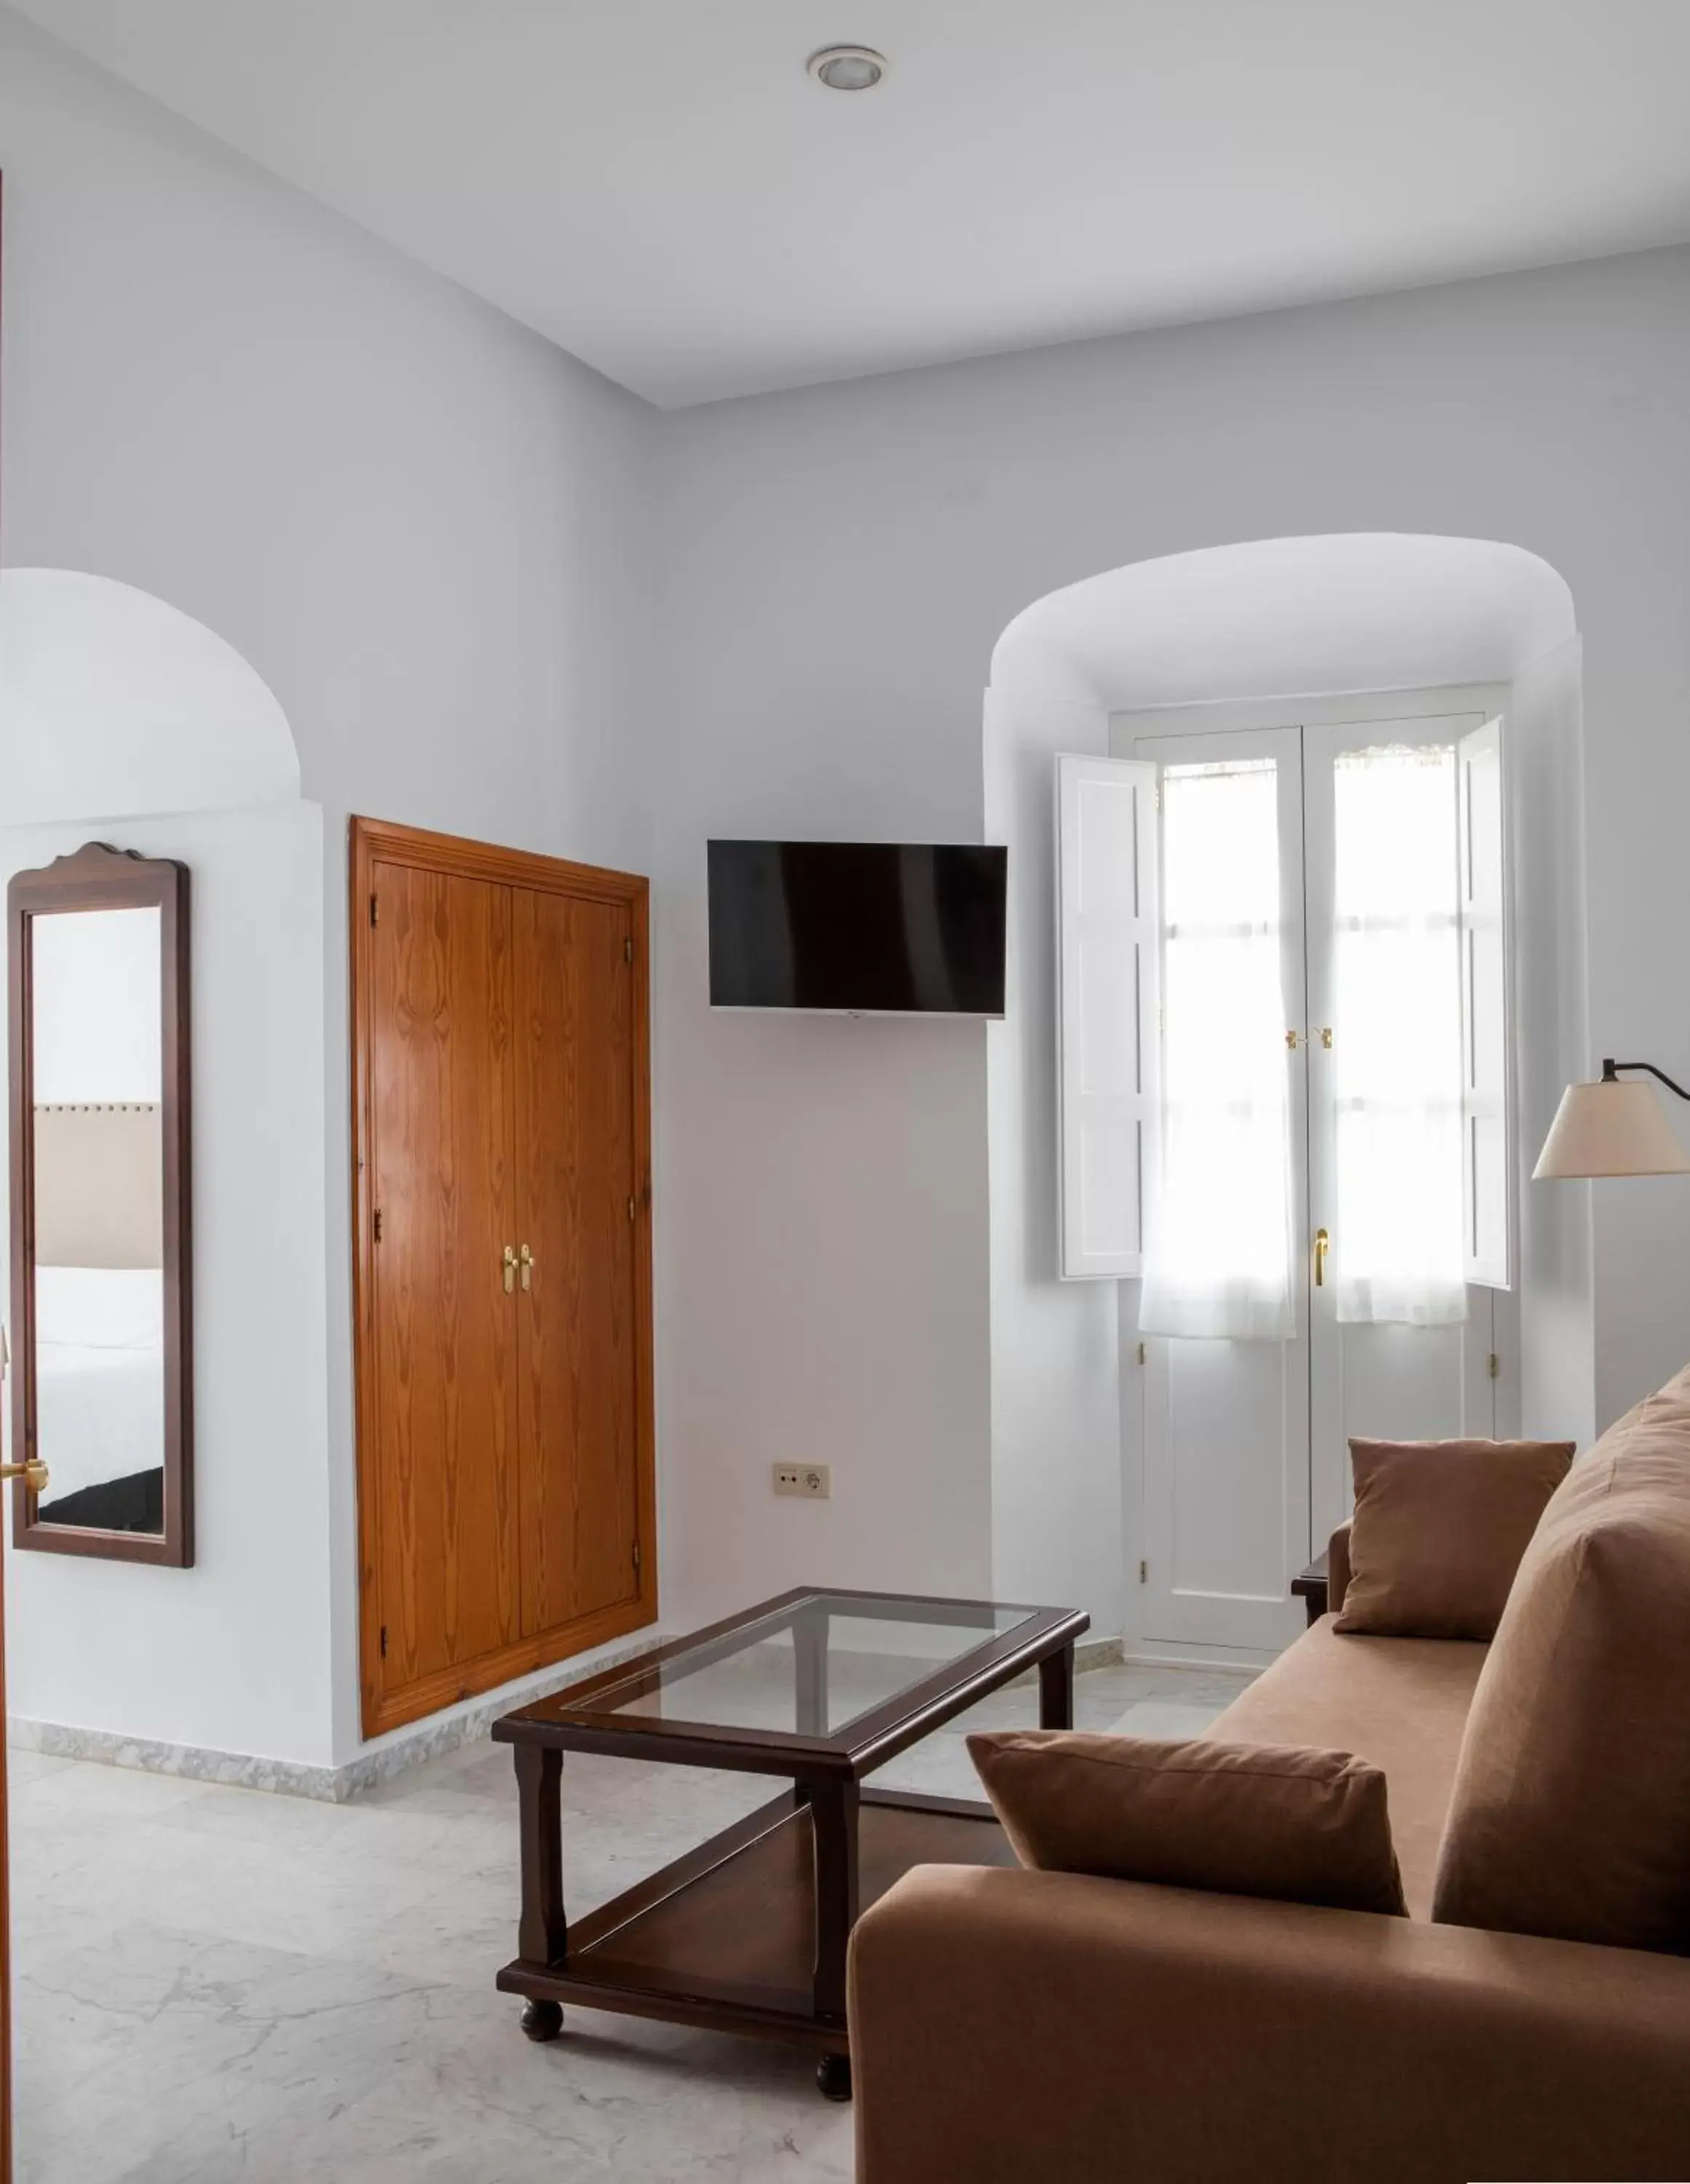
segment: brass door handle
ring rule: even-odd
[[[1326,1261],[1330,1242],[1328,1232],[1325,1227],[1320,1227],[1315,1234],[1315,1281],[1316,1287],[1324,1285]]]
[[[503,1248],[502,1265],[503,1290],[508,1295],[514,1291],[517,1264],[517,1254],[514,1246],[508,1245]]]
[[[520,1283],[523,1290],[527,1292],[531,1287],[531,1276],[534,1262],[530,1246],[525,1243],[520,1247]]]
[[[50,1476],[47,1466],[39,1459],[31,1459],[24,1462],[0,1465],[0,1479],[23,1479],[31,1493],[39,1496],[47,1490]]]

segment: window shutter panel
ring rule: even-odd
[[[1458,820],[1463,1041],[1464,1244],[1465,1279],[1470,1284],[1504,1289],[1511,1286],[1511,1219],[1504,820],[1501,722],[1493,720],[1459,740],[1458,747]]]
[[[1157,769],[1152,762],[1061,755],[1057,760],[1058,999],[1060,1272],[1065,1279],[1139,1276],[1143,1267],[1143,1197],[1154,1155],[1158,1087],[1159,985],[1156,791]]]

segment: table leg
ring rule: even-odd
[[[1039,1663],[1040,1725],[1044,1730],[1070,1730],[1073,1726],[1074,1646],[1071,1641]]]
[[[846,2014],[846,1970],[848,1941],[859,1909],[858,1827],[860,1791],[855,1780],[831,1778],[804,1784],[803,1791],[809,1803],[814,1837],[816,1936],[813,1997],[816,2017],[844,2024]]]
[[[829,1621],[826,1611],[811,1608],[802,1612],[793,1626],[796,1696],[796,1724],[798,1735],[824,1737],[828,1732],[828,1662]]]
[[[562,1962],[567,1956],[567,1929],[563,1896],[561,1825],[561,1752],[547,1747],[520,1744],[513,1748],[519,1792],[521,1888],[519,1955],[526,1960],[543,1966]],[[524,2006],[523,2029],[536,2041],[555,2037],[562,2025],[562,2010],[555,2000],[531,1999]]]

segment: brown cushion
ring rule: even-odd
[[[1548,1501],[1569,1469],[1575,1444],[1466,1440],[1405,1442],[1350,1440],[1356,1498],[1348,1548],[1349,1575],[1336,1628],[1340,1632],[1460,1640],[1489,1640],[1494,1634],[1518,1566]]]
[[[969,1736],[970,1754],[1017,1854],[1025,1866],[1399,1915],[1406,1911],[1390,1833],[1385,1776],[1346,1753],[1275,1747],[1148,1740],[1064,1731],[1009,1730]]]
[[[1690,1953],[1690,1369],[1612,1427],[1555,1493],[1528,1549],[1475,1693],[1454,1787],[1434,1894],[1433,1917],[1442,1922]]]

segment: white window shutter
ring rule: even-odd
[[[1505,1290],[1511,1285],[1510,1152],[1504,788],[1501,721],[1493,720],[1459,740],[1458,747],[1458,810],[1463,1044],[1464,1245],[1465,1280],[1471,1284]]]
[[[1143,1201],[1154,1154],[1159,1081],[1159,908],[1156,880],[1156,766],[1152,762],[1061,755],[1057,760],[1058,1000],[1060,1272],[1065,1279],[1139,1276],[1143,1268]]]

